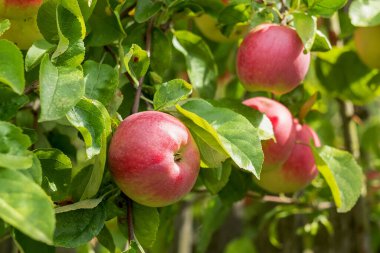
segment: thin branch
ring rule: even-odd
[[[37,80],[32,83],[32,84],[25,88],[24,93],[26,95],[27,95],[33,92],[39,88],[39,81]]]
[[[128,240],[129,244],[135,239],[134,230],[133,220],[132,209],[133,201],[129,198],[127,196],[127,214],[128,232]]]
[[[142,91],[142,88],[145,76],[142,76],[139,81],[137,90],[135,95],[134,102],[132,109],[132,114],[138,112],[139,108],[140,99]],[[148,24],[148,27],[146,33],[146,49],[148,56],[149,57],[150,57],[151,45],[151,36],[153,24],[153,20],[152,18]]]

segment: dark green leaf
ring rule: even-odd
[[[157,209],[140,205],[136,203],[133,203],[133,211],[134,229],[135,235],[140,244],[145,248],[151,248],[156,239],[156,236],[158,229],[160,221],[159,216]]]
[[[80,99],[84,93],[84,88],[83,73],[81,68],[71,67],[55,67],[50,61],[47,55],[45,55],[41,62],[40,73],[40,87],[41,109],[41,113],[39,121],[43,121],[56,120],[64,116],[69,110],[73,108]]]
[[[16,241],[16,243],[20,252],[25,253],[55,253],[55,248],[51,246],[45,244],[34,240],[17,230],[15,230],[14,234],[14,238]]]
[[[37,154],[33,154],[33,163],[31,167],[31,168],[24,170],[20,170],[21,173],[33,180],[36,184],[41,185],[42,181],[42,169],[40,161],[36,155]]]
[[[243,172],[236,169],[236,168],[232,168],[230,176],[228,182],[219,193],[219,195],[223,202],[228,203],[233,203],[240,200],[245,197],[250,183],[252,180],[249,174]]]
[[[100,244],[102,245],[111,252],[115,252],[116,247],[112,235],[106,226],[105,225],[97,236],[97,238]]]
[[[172,62],[172,46],[170,41],[166,35],[162,31],[158,29],[154,29],[153,31],[152,38],[151,61],[151,66],[152,70],[163,76],[170,69]]]
[[[340,150],[327,146],[321,148],[313,151],[316,163],[319,171],[325,179],[329,186],[333,196],[338,212],[346,212],[350,211],[357,201],[360,196],[363,185],[363,180],[364,180],[361,167],[357,163],[351,154],[345,151]]]
[[[18,110],[19,109],[26,104],[29,100],[27,96],[23,95],[18,95],[11,90],[11,89],[6,86],[0,85],[0,120],[8,120],[15,116]]]
[[[0,210],[0,218],[4,220],[7,223],[18,229],[33,239],[50,244],[52,243],[55,222],[53,206],[52,202],[42,189],[29,178],[18,171],[4,168],[0,168],[0,200],[2,207]]]
[[[0,40],[0,82],[5,84],[12,88],[12,90],[18,94],[22,94],[24,90],[25,85],[24,72],[24,64],[23,57],[20,50],[16,45],[9,41],[5,40]]]
[[[83,16],[84,21],[87,21],[91,15],[97,3],[97,0],[78,0],[78,3],[81,10],[81,12]]]
[[[140,0],[138,1],[137,2],[135,15],[135,19],[139,24],[148,20],[153,16],[160,10],[162,2],[151,0]]]
[[[168,107],[174,106],[176,104],[181,100],[185,99],[191,94],[192,90],[192,86],[184,80],[180,79],[175,79],[168,82],[166,82],[160,85],[154,96],[153,103],[155,111],[156,110],[163,110]]]
[[[53,201],[59,201],[63,200],[67,197],[68,193],[68,188],[70,184],[71,178],[72,167],[71,160],[61,151],[57,149],[36,149],[35,153],[40,161],[41,163],[43,174],[42,187],[45,191],[51,197]]]
[[[12,169],[27,169],[32,167],[33,159],[33,154],[26,149],[32,144],[28,136],[22,133],[22,130],[11,123],[0,121],[0,167]]]
[[[316,51],[325,52],[331,50],[332,48],[331,44],[327,37],[321,31],[317,30],[315,35],[315,39],[311,49],[311,51]]]
[[[117,70],[108,65],[98,63],[94,61],[88,60],[83,65],[84,76],[85,88],[85,96],[91,99],[98,100],[106,106],[110,103],[114,95],[115,91],[119,84],[119,78]]]
[[[99,234],[104,225],[106,215],[104,206],[101,204],[93,209],[78,209],[73,211],[60,213],[56,215],[57,222],[54,237],[54,244],[57,246],[72,248],[77,247],[81,245],[86,243]]]
[[[202,38],[188,31],[175,31],[173,39],[173,44],[175,48],[183,54],[186,60],[187,70],[192,86],[193,85],[195,94],[205,98],[213,98],[215,94],[216,88],[216,81],[218,74],[217,67],[214,58],[210,49],[206,43],[202,39]]]
[[[231,171],[231,160],[226,160],[221,167],[215,168],[205,168],[200,170],[200,176],[207,189],[213,194],[217,194],[227,183],[228,182]]]

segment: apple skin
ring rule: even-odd
[[[38,10],[41,5],[43,1],[41,0],[0,0],[0,18],[6,18],[10,20],[11,25],[10,29],[5,32],[0,38],[1,39],[7,39],[15,43],[19,48],[23,49],[27,49],[37,40],[42,39],[42,36],[38,28],[37,23],[37,16]]]
[[[248,91],[266,91],[281,95],[291,91],[301,83],[305,76],[308,70],[310,62],[310,53],[304,54],[304,47],[302,42],[295,30],[289,27],[273,24],[262,24],[250,31],[241,44],[238,50],[236,65],[237,73],[240,80]]]
[[[147,111],[134,114],[126,118],[120,125],[112,138],[109,150],[109,160],[110,170],[116,183],[125,194],[134,201],[143,205],[154,207],[160,207],[172,204],[180,199],[189,192],[195,183],[197,178],[200,166],[200,156],[199,151],[188,129],[179,120],[172,116],[161,112],[151,111]]]
[[[207,14],[203,14],[199,16],[194,18],[195,23],[203,35],[208,39],[215,42],[225,43],[228,42],[232,42],[236,41],[246,33],[248,28],[248,25],[244,24],[237,24],[234,28],[229,36],[227,37],[221,33],[220,29],[218,27],[218,23],[217,19]]]
[[[355,31],[354,36],[354,40],[357,51],[359,57],[368,67],[380,69],[380,46],[379,48],[380,40],[380,26],[374,26],[372,27],[358,27]]]
[[[262,97],[255,97],[250,99],[243,101],[243,104],[261,112],[265,114],[269,119],[273,125],[273,129],[275,140],[267,140],[262,142],[264,157],[263,169],[268,170],[276,169],[284,163],[288,158],[295,144],[296,134],[295,130],[295,126],[293,122],[293,118],[289,110],[285,106],[278,102],[274,100],[268,98]]]
[[[259,186],[268,191],[274,193],[293,193],[305,187],[317,176],[318,172],[310,145],[312,140],[317,148],[321,145],[320,141],[316,133],[306,124],[302,125],[295,119],[296,131],[296,142],[288,159],[278,170],[267,170],[263,168],[260,179],[256,181]]]

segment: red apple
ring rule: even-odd
[[[270,192],[277,193],[289,193],[297,191],[305,187],[315,178],[318,173],[313,154],[310,146],[313,142],[316,147],[321,146],[320,141],[316,133],[308,126],[299,124],[297,120],[295,120],[296,130],[296,141],[288,160],[284,163],[280,169],[274,170],[263,170],[259,181],[257,181],[258,185]]]
[[[13,42],[17,45],[22,49],[28,49],[33,43],[35,41],[42,38],[37,25],[37,16],[38,10],[41,5],[43,1],[41,0],[0,0],[0,19],[5,18],[10,20],[11,24],[10,29],[5,32],[0,38],[1,39],[7,39]]]
[[[238,50],[236,64],[238,77],[248,91],[266,91],[280,95],[289,92],[299,85],[302,81],[307,73],[310,61],[310,53],[304,54],[304,47],[302,42],[295,30],[289,27],[275,24],[262,24],[251,30],[249,34],[245,37]]]
[[[139,203],[147,206],[158,207],[169,205],[179,200],[190,191],[196,180],[199,171],[200,163],[200,155],[197,147],[188,129],[179,120],[172,116],[161,112],[151,111],[147,111],[134,114],[126,118],[119,126],[112,139],[109,150],[109,159],[110,169],[114,179],[117,184],[124,193],[133,200]]]
[[[274,100],[268,98],[262,97],[256,97],[244,101],[243,103],[248,106],[263,113],[268,117],[272,124],[274,133],[275,140],[267,140],[262,142],[263,149],[264,155],[264,159],[263,170],[267,170],[276,169],[284,163],[288,158],[295,143],[296,134],[292,116],[289,110],[285,106],[278,102]]]

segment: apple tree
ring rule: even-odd
[[[0,0],[0,252],[46,253],[57,252],[198,252],[371,252],[380,250],[379,238],[380,122],[380,2],[376,0],[32,0]]]

